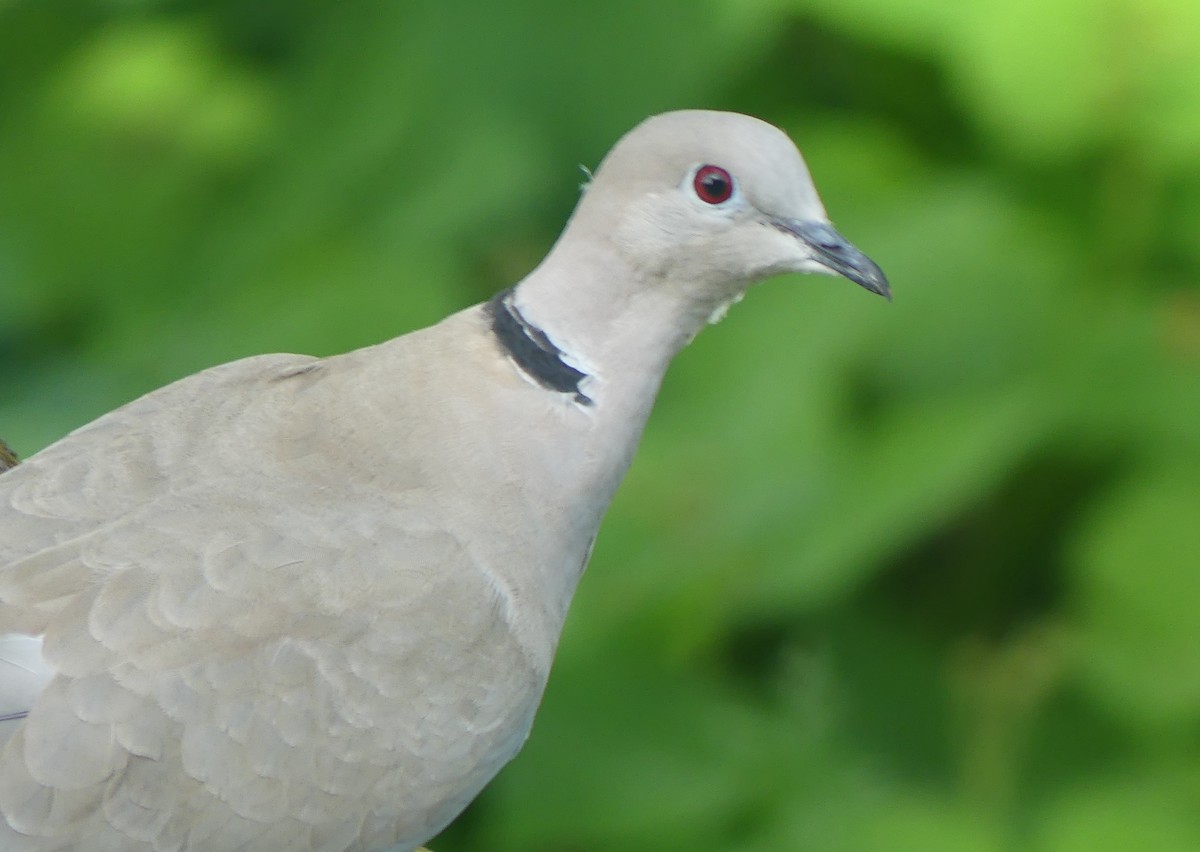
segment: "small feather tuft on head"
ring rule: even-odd
[[[579,186],[581,193],[586,191],[594,179],[594,175],[593,171],[583,164],[579,164],[578,167],[585,177],[585,179]]]

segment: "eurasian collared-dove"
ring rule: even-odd
[[[623,138],[600,166],[562,235],[544,261],[518,285],[423,330],[333,358],[265,355],[213,368],[153,392],[87,425],[0,476],[0,573],[1,695],[17,701],[0,727],[0,850],[21,850],[410,850],[445,827],[518,750],[530,730],[570,599],[611,496],[625,473],[669,361],[702,327],[758,280],[781,272],[833,272],[889,296],[882,271],[831,228],[799,153],[785,134],[760,120],[729,113],[686,111],[651,117]]]

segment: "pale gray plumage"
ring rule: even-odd
[[[885,296],[887,283],[875,266],[832,231],[800,155],[782,131],[743,115],[690,111],[649,118],[607,156],[551,254],[501,302],[471,307],[430,328],[330,359],[274,354],[226,364],[174,383],[98,419],[0,476],[0,634],[23,634],[0,643],[0,694],[31,711],[26,719],[0,723],[0,850],[21,850],[411,850],[446,825],[520,747],[532,723],[571,596],[610,498],[627,468],[669,359],[711,319],[760,278],[787,271],[838,272]],[[520,345],[538,346],[553,372],[578,379],[575,393],[557,388],[497,332],[507,318]],[[733,175],[733,197],[715,204],[698,197],[692,176],[707,163]]]

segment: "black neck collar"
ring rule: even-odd
[[[581,391],[579,385],[586,374],[566,363],[562,358],[563,353],[541,329],[528,322],[513,303],[514,288],[509,288],[497,294],[487,305],[486,309],[492,321],[492,330],[503,349],[524,372],[544,387],[557,392],[573,394],[575,401],[583,405],[592,405],[592,400]]]

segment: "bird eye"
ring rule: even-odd
[[[711,165],[703,165],[696,171],[693,181],[693,188],[697,196],[706,203],[715,205],[725,202],[732,196],[734,185],[733,180],[729,172],[719,166]]]

